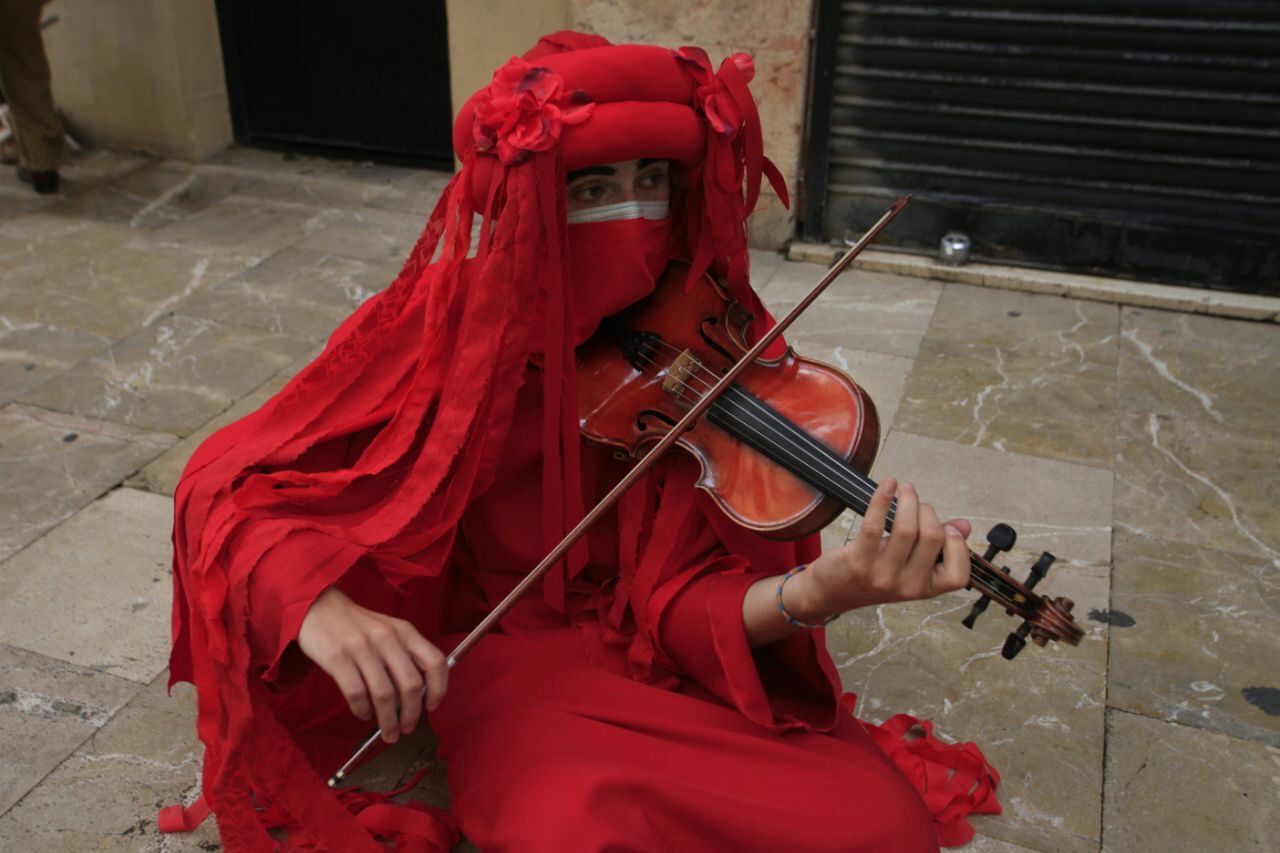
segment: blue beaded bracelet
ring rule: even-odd
[[[789,624],[809,629],[819,628],[829,624],[838,618],[841,614],[837,613],[827,618],[821,623],[807,623],[795,618],[786,608],[783,602],[783,588],[787,580],[805,570],[807,564],[801,564],[785,574],[776,589],[776,601],[778,609]]]

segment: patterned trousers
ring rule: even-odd
[[[50,83],[50,71],[39,26],[43,0],[0,0],[0,87],[9,106],[21,164],[34,171],[56,170],[64,161],[69,153],[64,130],[54,107]]]

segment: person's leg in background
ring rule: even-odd
[[[42,0],[0,0],[0,84],[9,106],[17,147],[19,178],[33,185],[38,193],[56,192],[58,184],[58,169],[66,159],[68,148],[63,127],[54,107],[50,73],[40,29]]]

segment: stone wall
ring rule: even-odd
[[[214,0],[131,0],[126,4],[101,0],[57,0],[46,7],[45,16],[56,14],[59,20],[44,32],[52,73],[55,98],[74,136],[102,147],[199,160],[226,147],[233,140]]]
[[[755,58],[756,77],[752,85],[761,116],[766,154],[776,163],[785,178],[790,192],[796,194],[806,105],[811,2],[782,3],[775,0],[683,0],[572,0],[572,27],[596,33],[616,42],[656,43],[670,46],[697,45],[707,50],[716,66],[726,55],[745,50]],[[795,221],[794,208],[788,212],[770,191],[765,190],[751,222],[752,244],[764,248],[778,248],[792,236]]]
[[[490,82],[494,70],[512,56],[525,53],[542,35],[570,27],[571,0],[447,0],[447,13],[449,32],[449,57],[452,105],[455,116],[470,95]]]

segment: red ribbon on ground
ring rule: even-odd
[[[974,743],[948,744],[937,739],[933,733],[933,724],[906,714],[898,714],[879,725],[859,721],[881,750],[885,752],[918,791],[932,815],[939,842],[943,846],[959,846],[972,839],[974,831],[967,819],[968,814],[1000,814],[1002,810],[994,794],[1001,778]],[[853,715],[857,696],[847,692],[841,699],[841,706]]]

